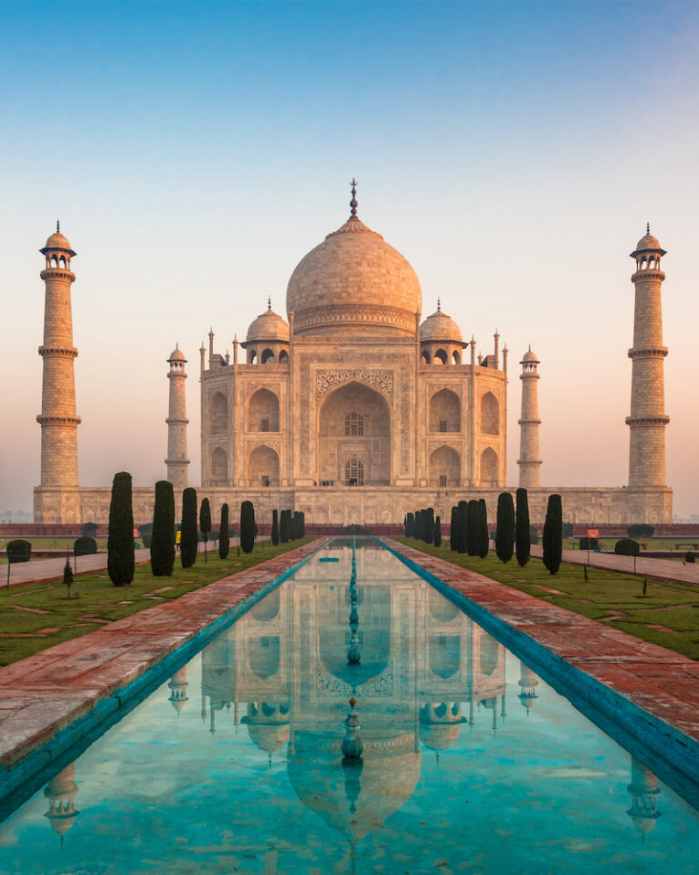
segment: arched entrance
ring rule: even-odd
[[[337,388],[325,398],[319,411],[317,468],[319,484],[374,485],[389,485],[391,476],[390,466],[391,444],[390,410],[387,402],[378,392],[355,381]]]

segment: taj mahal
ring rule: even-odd
[[[538,389],[540,361],[529,347],[514,373],[496,330],[488,355],[476,355],[476,338],[467,339],[441,306],[423,320],[422,286],[408,261],[359,218],[354,180],[349,219],[302,258],[288,281],[285,320],[270,305],[250,324],[244,342],[234,341],[232,358],[217,351],[213,329],[199,351],[201,394],[201,497],[208,496],[215,516],[225,501],[234,507],[247,498],[254,502],[258,519],[267,524],[274,509],[301,510],[314,525],[388,524],[401,522],[408,511],[431,505],[446,520],[453,505],[463,498],[484,497],[493,520],[499,492],[521,486],[528,488],[532,522],[542,522],[549,493],[562,493],[565,520],[591,524],[663,523],[672,521],[672,493],[665,481],[664,356],[661,297],[663,248],[648,230],[633,250],[635,298],[631,404],[628,484],[622,488],[541,486]],[[71,307],[72,261],[76,254],[59,227],[42,248],[46,294],[43,358],[41,484],[34,492],[35,523],[107,522],[111,487],[79,484],[74,362],[78,352],[73,343]],[[169,355],[166,476],[179,496],[190,480],[185,386],[188,361],[178,347]],[[517,484],[509,482],[506,468],[508,383],[515,375],[521,388]],[[139,523],[153,519],[153,487],[134,488],[134,516]]]

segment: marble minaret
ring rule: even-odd
[[[188,487],[188,467],[190,463],[187,457],[187,426],[189,421],[186,416],[185,380],[187,376],[185,370],[186,358],[177,346],[168,360],[170,367],[168,378],[170,382],[169,391],[169,414],[166,421],[168,426],[168,453],[166,461],[167,473],[167,480],[171,482],[177,491]]]
[[[522,369],[520,376],[522,383],[521,408],[521,417],[518,422],[520,426],[520,457],[517,463],[520,467],[519,486],[525,488],[538,488],[540,484],[540,467],[542,463],[539,457],[539,429],[540,423],[538,405],[538,381],[540,377],[538,370],[539,361],[530,348],[521,361]]]
[[[647,232],[630,256],[635,259],[636,270],[630,279],[635,287],[635,299],[633,345],[628,354],[632,361],[631,413],[626,421],[630,428],[629,487],[666,487],[665,454],[665,429],[670,418],[665,414],[664,387],[664,359],[669,351],[663,345],[661,287],[666,275],[660,270],[660,259],[666,254],[647,226]]]
[[[70,267],[72,257],[76,255],[57,224],[57,228],[40,251],[46,258],[45,268],[40,275],[45,284],[44,341],[38,352],[43,359],[42,410],[37,419],[41,426],[41,487],[78,487],[78,473],[77,428],[81,420],[76,414],[74,371],[74,360],[79,353],[73,345],[71,301],[71,286],[76,278]]]

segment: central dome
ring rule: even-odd
[[[420,285],[414,270],[404,257],[353,214],[347,222],[304,257],[293,272],[287,288],[287,311],[294,314],[294,335],[340,335],[350,331],[355,334],[415,336],[416,327],[415,314],[421,312],[422,298]]]

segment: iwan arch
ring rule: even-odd
[[[493,518],[498,494],[506,487],[508,348],[500,349],[497,331],[490,355],[476,355],[476,340],[465,342],[459,326],[440,308],[423,320],[421,286],[409,262],[358,218],[354,188],[350,219],[303,258],[288,281],[285,320],[269,307],[250,325],[244,343],[234,342],[232,359],[216,352],[213,330],[200,350],[202,495],[208,495],[215,515],[223,503],[253,499],[262,522],[269,522],[273,507],[303,510],[313,524],[398,523],[410,509],[431,505],[445,519],[458,499],[476,495],[485,497]],[[532,519],[541,521],[550,491],[563,492],[566,519],[588,523],[671,522],[672,496],[664,481],[663,354],[660,314],[660,246],[648,233],[636,249],[636,335],[632,354],[634,383],[631,418],[631,469],[628,489],[539,487],[538,359],[530,350],[521,361],[522,408],[518,481],[529,489]],[[107,520],[109,489],[80,487],[77,478],[77,423],[74,402],[64,390],[65,423],[47,419],[42,410],[42,486],[35,491],[35,520],[44,522]],[[188,483],[184,355],[177,349],[170,355],[170,406],[167,475],[179,490]],[[59,325],[70,327],[70,245],[57,233],[42,251],[47,254],[47,330],[52,310],[60,310]],[[137,488],[134,495],[136,518],[146,521],[152,512],[153,489]],[[58,343],[55,358],[71,379],[75,351],[68,335]],[[56,372],[46,368],[48,352],[44,352],[44,391]],[[67,264],[48,267],[67,252]]]

